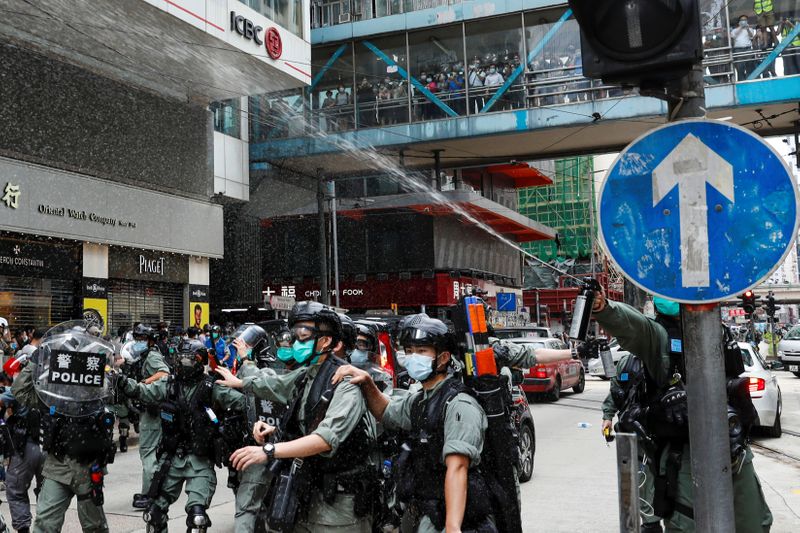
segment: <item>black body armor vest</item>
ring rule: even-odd
[[[62,460],[67,456],[81,463],[86,464],[97,462],[104,464],[113,462],[115,448],[113,440],[114,415],[108,411],[104,411],[95,416],[71,417],[58,414],[46,415],[43,422],[44,434],[43,450]]]
[[[163,453],[172,454],[181,457],[190,454],[208,458],[216,463],[219,434],[219,423],[212,409],[212,396],[214,381],[213,376],[206,376],[196,385],[192,394],[188,394],[188,386],[170,376],[168,386],[168,397],[160,406],[160,414],[162,429],[162,436],[159,450]]]
[[[411,414],[413,432],[405,445],[412,451],[400,466],[401,479],[398,485],[398,495],[401,501],[414,504],[421,514],[427,515],[438,529],[444,528],[445,514],[445,503],[444,486],[446,474],[446,467],[442,462],[442,454],[444,446],[444,428],[447,406],[459,393],[472,393],[459,379],[448,378],[437,392],[425,401],[421,393],[412,405]],[[467,501],[463,526],[468,529],[479,525],[492,513],[491,496],[487,483],[478,467],[470,467],[468,474]]]

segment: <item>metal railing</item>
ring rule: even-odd
[[[284,106],[282,114],[266,117],[265,123],[279,125],[280,131],[274,131],[261,140],[309,135],[314,130],[330,133],[444,119],[449,118],[523,109],[531,109],[599,101],[636,94],[637,90],[608,85],[582,77],[580,64],[549,69],[533,70],[530,67],[505,90],[490,109],[486,110],[485,105],[500,89],[500,85],[471,87],[465,81],[463,89],[430,91],[438,104],[413,86],[403,96],[362,99],[350,97],[350,103],[319,108],[308,105],[291,108]],[[767,50],[749,50],[745,52],[735,52],[729,47],[707,50],[704,65],[706,86],[713,86],[743,81],[768,54]],[[800,74],[792,70],[795,64],[800,65],[800,47],[787,49],[781,57],[761,74],[760,78]],[[306,94],[304,102],[312,102],[311,98]]]

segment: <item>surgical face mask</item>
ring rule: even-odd
[[[489,70],[490,74],[492,74],[496,73],[496,69],[491,69]]]
[[[134,352],[142,352],[146,350],[148,346],[147,342],[145,341],[135,341],[132,348]]]
[[[368,353],[363,350],[356,349],[351,352],[349,357],[350,361],[353,365],[365,365],[368,361]]]
[[[306,341],[302,341],[296,340],[293,344],[292,348],[293,354],[293,359],[300,364],[304,364],[312,359],[314,355],[314,351],[315,339],[312,338]]]
[[[740,27],[744,27],[747,26],[747,20],[745,19],[743,19],[739,21],[739,25]]]
[[[253,348],[248,348],[246,351],[246,356],[248,359],[252,359]]]
[[[215,333],[213,333],[212,336],[212,338],[216,340],[217,339],[219,338],[219,334]]]
[[[279,360],[285,363],[287,363],[293,360],[293,351],[292,347],[279,347],[277,350],[276,355]]]
[[[396,357],[397,363],[401,366],[405,368],[406,366],[407,357],[406,352],[402,350],[398,350],[395,355]]]
[[[433,373],[433,358],[424,355],[414,354],[410,354],[406,356],[406,368],[410,377],[416,381],[423,382]]]
[[[680,304],[676,302],[659,297],[654,297],[654,305],[658,313],[671,317],[675,317],[679,316],[680,312]]]

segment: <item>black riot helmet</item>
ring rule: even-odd
[[[327,336],[332,337],[334,346],[342,337],[342,324],[338,314],[329,307],[321,303],[312,301],[297,302],[290,313],[288,321],[290,328],[294,328],[295,324],[299,322],[313,322],[317,331],[314,337]]]
[[[257,325],[249,325],[239,333],[236,337],[246,343],[252,350],[250,358],[256,360],[262,352],[268,350],[269,346],[268,334],[266,332],[263,328]]]
[[[355,323],[350,317],[342,313],[337,313],[342,325],[342,337],[341,339],[344,345],[344,349],[349,352],[355,349],[356,336],[357,332]]]
[[[205,372],[205,366],[208,361],[208,350],[202,342],[196,339],[186,339],[180,343],[174,357],[174,366],[176,378],[182,381],[199,381],[203,376]]]
[[[454,353],[455,345],[455,340],[453,335],[447,326],[440,320],[432,318],[424,313],[413,315],[409,315],[402,322],[398,341],[401,346],[434,346],[438,353],[446,351]]]
[[[132,335],[135,340],[144,340],[155,341],[157,338],[157,332],[151,327],[140,323],[135,326]]]
[[[376,327],[372,324],[360,322],[355,322],[356,334],[356,338],[361,337],[365,337],[367,341],[362,341],[356,340],[356,348],[365,350],[370,353],[378,353],[378,339]],[[365,342],[365,346],[360,346],[360,342]]]

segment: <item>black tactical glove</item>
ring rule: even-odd
[[[660,401],[667,422],[681,426],[686,424],[688,417],[688,407],[686,391],[681,386],[674,386],[669,388]]]

